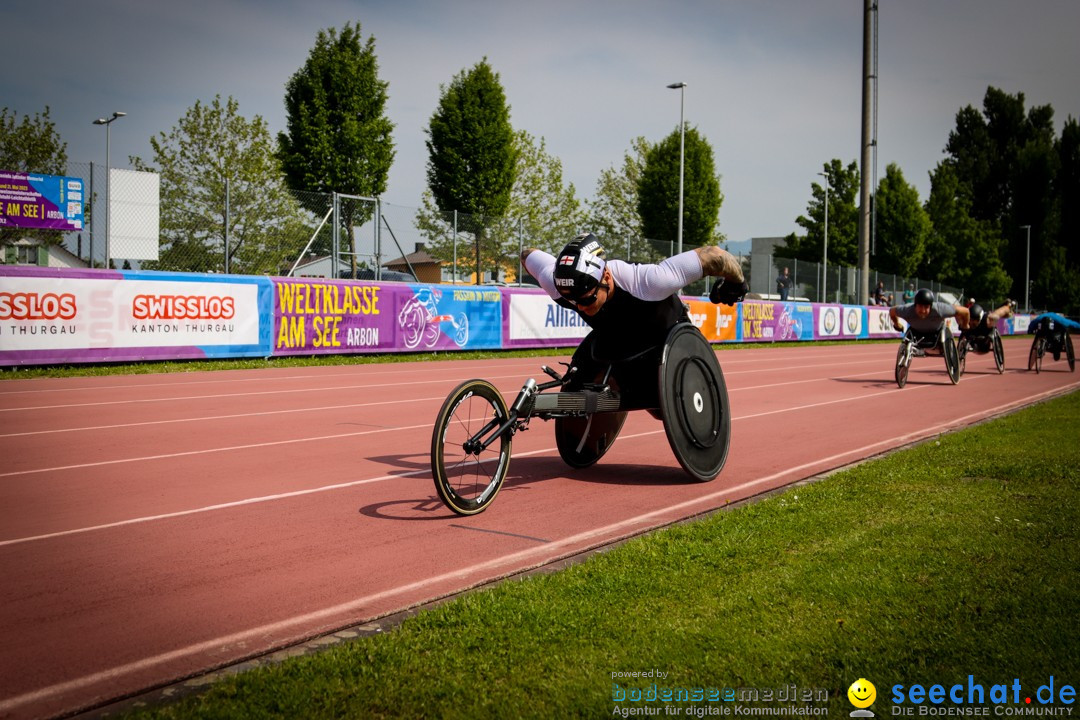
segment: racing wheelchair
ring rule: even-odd
[[[925,334],[912,331],[911,327],[906,328],[897,352],[895,370],[895,380],[900,389],[906,386],[912,358],[939,355],[943,356],[947,373],[952,384],[957,384],[960,378],[961,368],[956,342],[944,321],[936,333]]]
[[[683,469],[697,481],[710,481],[718,475],[727,460],[731,419],[725,380],[713,348],[697,328],[685,321],[671,328],[660,352],[656,405],[633,403],[620,392],[615,381],[619,366],[661,349],[658,345],[628,357],[601,363],[607,367],[590,383],[577,383],[578,368],[568,365],[564,375],[544,365],[541,370],[553,379],[542,384],[529,377],[509,406],[492,383],[482,379],[467,380],[456,387],[445,400],[437,416],[431,440],[431,464],[436,491],[445,505],[458,515],[472,515],[487,509],[498,493],[508,472],[514,434],[527,428],[531,419],[554,420],[556,445],[562,460],[575,469],[592,466],[612,447],[630,410],[645,410],[663,421],[668,442]]]
[[[981,354],[993,353],[996,368],[999,374],[1004,373],[1005,367],[1004,349],[999,332],[994,326],[989,328],[970,328],[962,331],[957,343],[957,351],[959,366],[959,374],[962,375],[966,368],[966,357],[968,353]]]
[[[1053,313],[1047,313],[1033,319],[1028,329],[1034,336],[1028,359],[1028,371],[1033,370],[1037,373],[1041,372],[1044,354],[1049,353],[1053,355],[1055,361],[1059,360],[1063,353],[1066,357],[1070,371],[1075,371],[1075,357],[1073,343],[1071,338],[1070,325],[1076,325],[1072,321]]]

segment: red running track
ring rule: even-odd
[[[0,386],[0,718],[49,716],[83,709],[403,609],[725,505],[1079,387],[1080,375],[1048,359],[1041,375],[1025,371],[1028,341],[1006,338],[1007,371],[998,376],[991,355],[971,356],[959,386],[949,384],[941,358],[915,359],[906,389],[893,383],[894,344],[762,348],[720,352],[734,417],[728,466],[713,483],[692,483],[675,462],[660,422],[643,412],[631,413],[618,442],[598,466],[579,472],[564,466],[554,447],[552,424],[537,420],[516,436],[507,484],[489,511],[469,518],[454,517],[436,498],[428,466],[431,426],[442,400],[456,383],[475,376],[490,379],[510,398],[526,378],[563,358],[534,358],[11,381]]]

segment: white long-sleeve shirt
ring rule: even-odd
[[[616,286],[642,300],[657,301],[667,298],[692,282],[700,279],[705,275],[699,257],[693,249],[668,258],[656,264],[635,264],[617,260],[608,261],[606,267],[610,270]],[[554,300],[562,297],[554,285],[553,274],[556,258],[545,251],[534,250],[526,257],[525,264],[527,270]]]

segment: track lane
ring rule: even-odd
[[[372,441],[344,438],[326,440],[318,453],[295,451],[303,443],[188,455],[186,460],[132,460],[121,443],[103,443],[92,459],[110,471],[64,470],[0,478],[0,488],[21,487],[16,513],[0,501],[0,527],[11,544],[0,544],[0,571],[18,580],[0,592],[9,614],[1,620],[4,665],[0,678],[0,713],[50,713],[133,691],[436,597],[746,497],[1026,402],[1077,385],[1070,374],[1010,372],[998,377],[988,356],[969,358],[967,376],[952,388],[938,359],[916,361],[909,387],[899,391],[891,381],[894,345],[739,350],[721,354],[734,414],[732,455],[722,476],[710,484],[690,483],[671,456],[661,424],[644,413],[632,413],[619,441],[600,464],[586,472],[566,469],[553,448],[550,426],[539,421],[517,436],[507,485],[491,510],[473,518],[455,518],[436,501],[427,466],[428,427],[441,401],[418,400],[398,418],[382,408],[348,410],[325,421],[422,425],[410,431],[381,433]],[[444,373],[448,387],[467,377],[501,375],[501,364],[478,360]],[[223,445],[245,433],[251,417],[214,424],[206,440]],[[499,389],[510,395],[544,360],[518,360]],[[98,528],[87,519],[97,512],[124,524]],[[33,540],[26,533],[49,528],[69,534]],[[87,505],[93,495],[108,497],[106,513]],[[52,507],[57,495],[73,495],[68,508]],[[292,423],[297,439],[311,424]],[[441,363],[416,363],[426,373]],[[108,436],[101,430],[65,433]],[[7,532],[16,519],[23,534]],[[62,494],[50,485],[71,482]],[[43,457],[35,468],[56,467]]]

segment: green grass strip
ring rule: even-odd
[[[614,681],[622,688],[788,688],[828,690],[829,717],[847,718],[847,687],[863,676],[877,685],[877,717],[888,717],[891,685],[967,683],[968,674],[986,688],[1018,679],[1029,694],[1053,676],[1057,684],[1080,684],[1080,392],[1006,416],[756,502],[638,538],[557,573],[533,576],[472,593],[410,618],[389,633],[347,641],[328,650],[227,677],[198,697],[144,711],[137,718],[613,717]],[[733,710],[731,703],[652,703],[662,716]],[[612,673],[655,670],[667,673],[665,679],[612,679]]]

